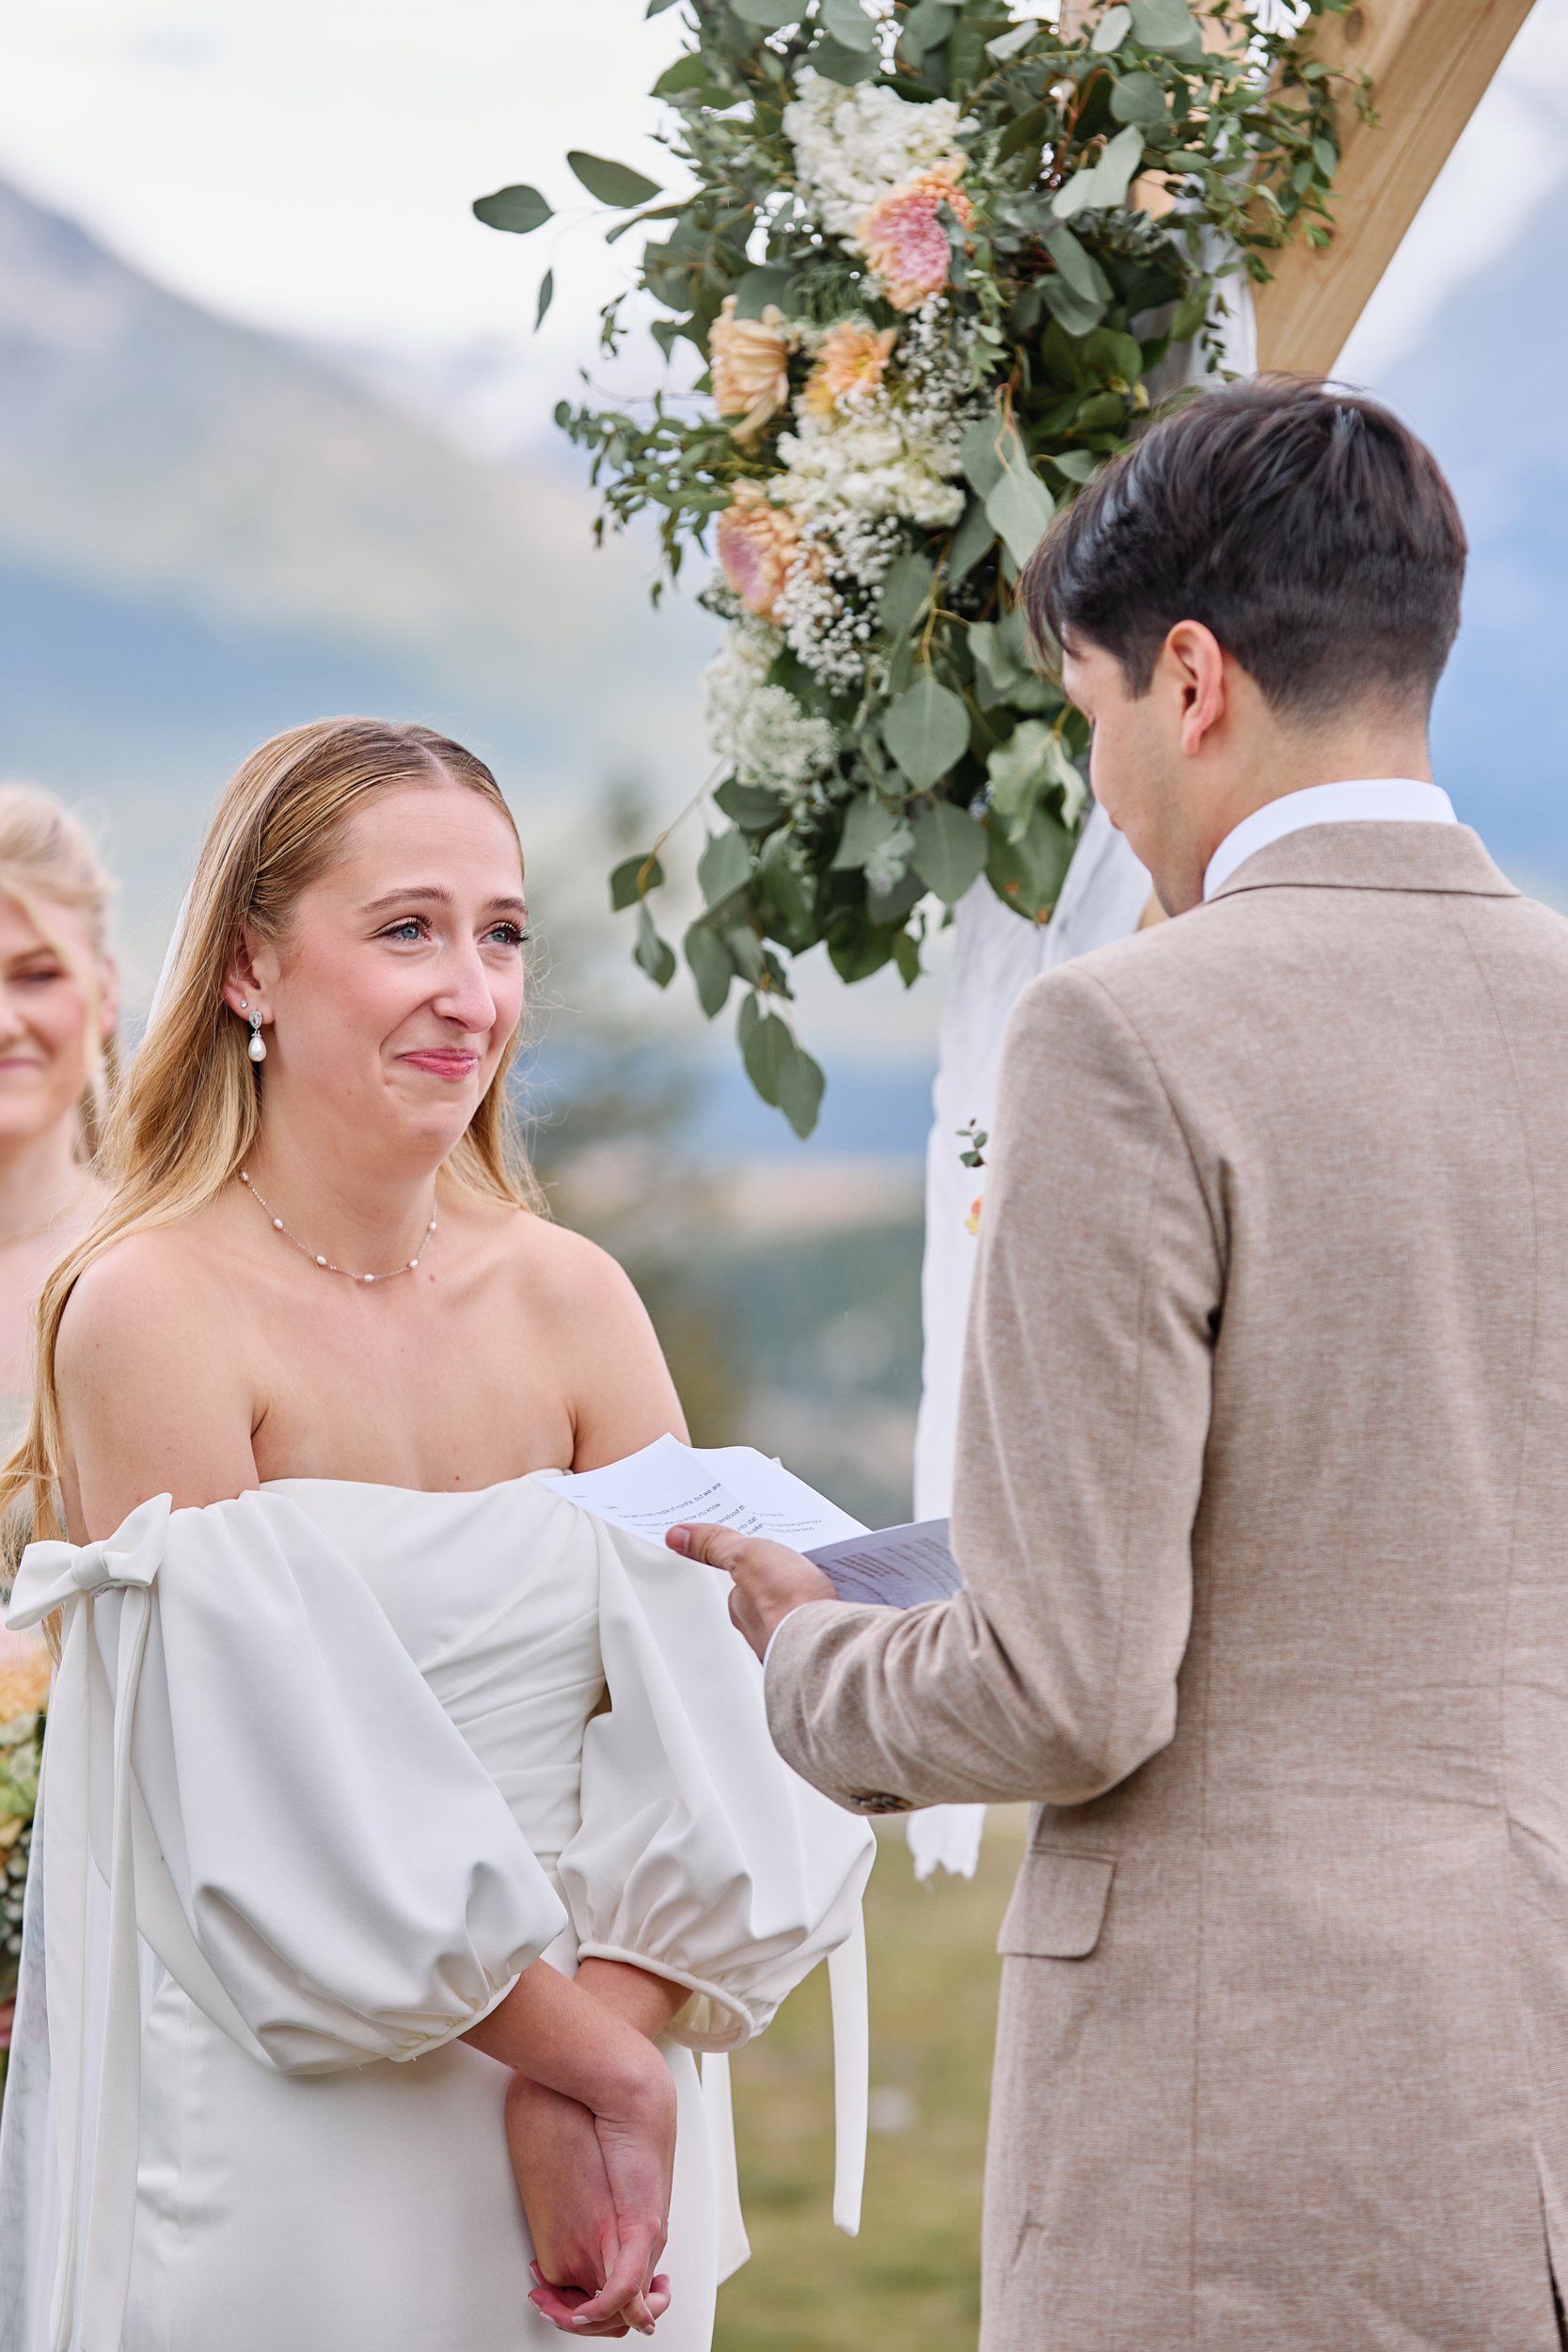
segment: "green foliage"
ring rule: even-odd
[[[481,222],[496,230],[523,234],[530,233],[553,217],[552,208],[539,191],[531,185],[515,184],[474,200],[472,211]]]
[[[770,631],[768,749],[734,767],[713,798],[727,822],[698,860],[705,912],[686,934],[684,955],[709,1019],[742,979],[741,1050],[757,1089],[808,1133],[821,1077],[782,1015],[788,959],[821,945],[847,982],[895,963],[907,984],[918,976],[929,894],[948,908],[980,876],[1026,920],[1049,916],[1083,816],[1086,730],[1040,665],[1016,598],[1019,575],[1058,513],[1148,418],[1150,378],[1175,345],[1194,345],[1196,373],[1217,366],[1228,282],[1267,278],[1271,254],[1296,233],[1325,240],[1339,149],[1338,104],[1368,105],[1368,88],[1312,56],[1315,23],[1350,0],[1310,0],[1263,31],[1239,0],[1208,0],[1200,25],[1184,0],[1125,0],[1071,35],[1037,16],[1018,23],[994,0],[686,0],[687,48],[654,86],[690,194],[606,225],[610,237],[651,221],[639,278],[666,356],[679,339],[721,361],[734,323],[777,322],[785,388],[760,417],[719,420],[705,378],[695,399],[657,394],[639,411],[561,404],[556,421],[589,456],[604,530],[651,520],[660,548],[656,596],[729,507],[790,516],[777,492],[825,335],[846,323],[891,344],[879,362],[885,414],[916,396],[914,370],[942,365],[940,412],[949,421],[940,524],[887,505],[873,562],[813,542],[827,610],[843,617],[849,656],[766,601],[756,608]],[[819,221],[784,119],[805,69],[847,87],[877,87],[917,108],[943,97],[958,110],[959,192],[932,215],[947,237],[948,280],[933,314],[895,309],[862,244]],[[618,867],[611,898],[637,913],[636,961],[663,987],[676,966],[644,899],[664,879],[644,858]],[[590,195],[618,213],[660,198],[655,183],[619,163],[574,152],[567,161]],[[475,205],[488,224],[525,233],[550,216],[537,190],[517,185]],[[789,774],[776,764],[790,734],[832,748]],[[735,620],[744,571],[706,599]],[[619,347],[620,305],[603,318],[604,347]],[[1175,207],[1154,215],[1144,200],[1162,183]]]

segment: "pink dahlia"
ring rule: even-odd
[[[944,203],[965,227],[974,219],[974,208],[956,182],[964,166],[962,158],[934,167],[879,199],[861,221],[857,233],[872,268],[882,280],[887,299],[895,310],[912,310],[948,283],[950,253],[946,232],[937,215]]]
[[[720,516],[717,527],[717,550],[725,578],[750,612],[769,620],[797,558],[800,543],[794,516],[769,504],[760,484],[745,480],[736,485],[734,501]]]

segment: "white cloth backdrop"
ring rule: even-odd
[[[962,1167],[958,1131],[974,1121],[988,1131],[993,1125],[995,1077],[1006,1024],[1021,990],[1037,975],[1135,930],[1152,888],[1148,874],[1098,806],[1092,810],[1050,925],[1039,930],[1003,906],[983,876],[958,905],[955,965],[939,1035],[939,1067],[933,1089],[934,1121],[927,1146],[923,1304],[923,1388],[915,1448],[914,1509],[916,1520],[944,1517],[950,1511],[963,1338],[977,1240],[966,1224],[984,1191],[985,1172]],[[981,1805],[943,1805],[909,1816],[908,1834],[917,1877],[926,1881],[939,1867],[971,1878],[976,1867],[985,1812]],[[1250,288],[1243,276],[1226,279],[1221,364],[1228,376],[1256,372],[1256,328]],[[1156,400],[1191,375],[1194,349],[1174,349],[1150,384]]]
[[[977,1242],[970,1228],[987,1172],[963,1167],[958,1131],[973,1120],[988,1131],[993,1123],[995,1081],[1003,1037],[1013,1003],[1029,979],[1084,952],[1134,931],[1151,893],[1147,872],[1098,806],[1092,809],[1051,924],[1042,929],[1029,925],[1001,903],[983,877],[958,905],[955,964],[940,1030],[938,1071],[933,1088],[934,1121],[927,1146],[923,1295],[923,1391],[916,1435],[913,1507],[917,1520],[943,1517],[950,1511],[963,1339]],[[974,1876],[986,1810],[981,1805],[940,1805],[911,1815],[907,1833],[918,1878],[927,1879],[937,1867]]]

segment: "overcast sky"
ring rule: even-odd
[[[593,357],[596,308],[629,278],[626,244],[607,254],[562,157],[572,146],[619,157],[673,184],[647,87],[681,44],[679,8],[646,22],[639,0],[0,0],[0,170],[173,288],[234,317],[269,327],[441,358],[488,345],[507,356],[505,398],[544,431],[550,407]],[[1528,215],[1568,174],[1568,0],[1540,0],[1346,356],[1346,373],[1370,383],[1413,342],[1444,293],[1508,246]],[[523,241],[482,230],[467,211],[473,196],[517,179],[532,180],[578,219]],[[558,301],[537,342],[529,333],[539,278],[553,257]],[[645,348],[634,364],[654,382],[659,362]]]

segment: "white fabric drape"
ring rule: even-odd
[[[964,1331],[976,1243],[971,1226],[984,1193],[984,1171],[964,1168],[957,1131],[973,1121],[989,1131],[994,1119],[994,1079],[1007,1018],[1021,990],[1037,975],[1135,930],[1152,887],[1146,871],[1097,806],[1091,811],[1051,922],[1043,930],[1030,927],[1000,903],[983,877],[958,905],[955,961],[941,1028],[927,1170],[927,1220],[923,1282],[923,1389],[916,1433],[913,1511],[917,1520],[947,1516],[950,1510]],[[939,1867],[972,1878],[976,1866],[985,1813],[983,1806],[940,1806],[909,1817],[908,1836],[917,1877],[926,1881]],[[1225,278],[1221,365],[1226,374],[1250,375],[1257,368],[1256,323],[1249,282],[1240,272]],[[1166,362],[1171,389],[1191,370],[1196,353],[1185,345]],[[1223,267],[1228,254],[1212,233],[1207,231],[1206,264]]]
[[[1149,876],[1098,806],[1091,811],[1052,920],[1044,929],[1029,925],[1002,904],[983,877],[958,905],[956,955],[941,1027],[927,1169],[927,1219],[922,1287],[924,1334],[923,1390],[916,1432],[914,1510],[916,1520],[946,1517],[950,1511],[963,1343],[987,1171],[962,1166],[959,1130],[974,1122],[988,1132],[994,1125],[996,1073],[1008,1015],[1021,991],[1038,974],[1135,930],[1150,894]],[[927,1880],[938,1868],[974,1876],[986,1808],[976,1805],[943,1805],[911,1815],[907,1834],[917,1877]]]

